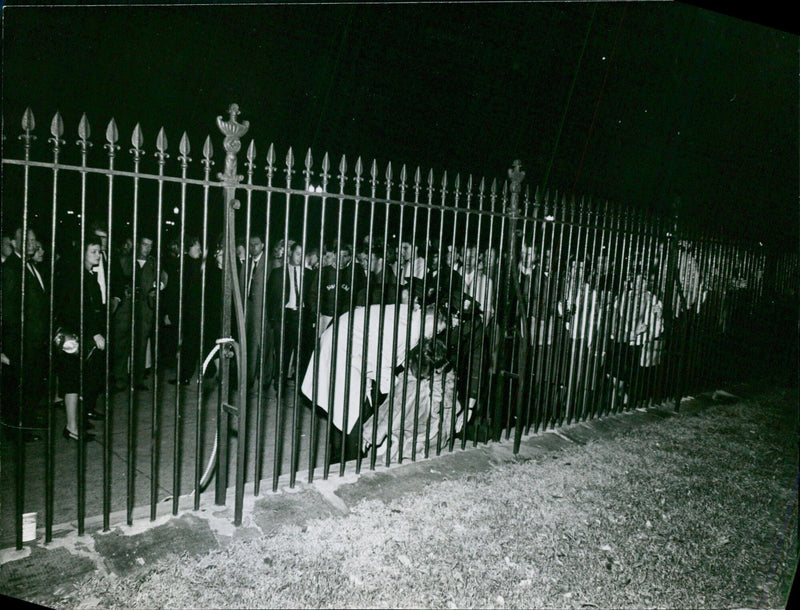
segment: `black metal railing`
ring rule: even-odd
[[[281,166],[271,145],[259,171],[254,140],[244,154],[245,175],[237,175],[241,139],[249,130],[234,104],[227,120],[217,119],[226,155],[223,171],[212,177],[213,139],[206,138],[199,164],[193,164],[185,132],[171,162],[165,130],[158,131],[153,159],[145,152],[142,127],[134,128],[128,156],[119,155],[119,135],[113,119],[106,128],[104,150],[92,149],[88,118],[79,121],[77,147],[66,146],[62,117],[51,120],[48,161],[35,141],[33,112],[22,117],[21,157],[5,144],[2,231],[16,250],[3,265],[3,462],[3,498],[14,497],[13,510],[4,502],[3,524],[21,548],[23,513],[44,511],[47,542],[55,522],[75,519],[82,534],[87,516],[102,514],[106,531],[116,510],[132,524],[136,507],[148,503],[152,520],[161,502],[197,510],[211,472],[216,471],[214,502],[224,504],[233,475],[234,523],[240,524],[246,484],[258,495],[263,480],[275,490],[284,475],[292,487],[303,470],[309,481],[337,472],[419,459],[513,435],[515,452],[525,434],[649,405],[680,402],[685,396],[760,374],[777,362],[789,369],[797,322],[798,254],[693,231],[675,218],[657,217],[604,202],[576,201],[528,189],[519,161],[502,182],[395,169],[341,158],[334,176],[327,153],[317,169],[309,150],[299,171],[290,148]],[[59,329],[77,336],[78,352],[69,355],[51,340]]]

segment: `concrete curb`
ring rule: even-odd
[[[647,423],[678,415],[691,415],[711,402],[691,400],[681,405],[681,413],[662,407],[624,412],[535,433],[523,438],[518,454],[513,454],[513,438],[475,447],[468,443],[466,449],[388,467],[381,466],[355,474],[355,464],[348,464],[344,477],[332,475],[326,480],[319,478],[310,484],[297,477],[294,488],[290,487],[288,474],[280,479],[277,493],[268,492],[258,497],[245,493],[242,526],[233,526],[233,488],[229,489],[225,507],[201,502],[200,510],[193,511],[193,495],[180,498],[179,506],[185,508],[172,516],[170,502],[160,503],[155,521],[149,520],[149,506],[134,511],[134,526],[127,526],[125,511],[111,514],[111,531],[102,532],[102,517],[86,519],[85,534],[78,537],[76,524],[68,523],[54,527],[53,542],[44,545],[42,529],[37,540],[18,551],[14,548],[0,550],[0,592],[8,596],[45,603],[65,598],[78,580],[92,574],[110,578],[124,577],[145,570],[170,557],[195,557],[240,541],[270,535],[286,525],[304,526],[311,519],[345,516],[362,500],[391,500],[443,480],[474,476],[502,464],[526,461],[557,453],[571,446],[584,445],[600,438],[612,438]]]

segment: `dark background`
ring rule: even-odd
[[[255,183],[264,184],[265,151],[274,143],[280,168],[291,145],[296,161],[295,185],[299,185],[306,151],[311,146],[317,173],[324,153],[329,152],[334,177],[343,153],[351,171],[360,155],[367,172],[376,158],[381,179],[390,160],[397,176],[401,164],[422,168],[423,181],[432,168],[438,184],[443,172],[502,180],[515,157],[521,159],[531,187],[665,213],[679,196],[681,218],[687,227],[723,230],[730,235],[798,247],[798,37],[785,20],[723,14],[689,4],[666,2],[522,2],[494,4],[299,5],[26,7],[7,3],[3,11],[3,84],[4,158],[21,157],[20,118],[29,105],[37,120],[35,158],[48,161],[50,120],[58,109],[66,124],[64,162],[78,163],[77,128],[83,112],[92,126],[91,164],[104,164],[105,127],[113,116],[121,133],[116,167],[131,170],[130,139],[135,123],[141,123],[147,155],[141,169],[156,173],[155,136],[163,125],[169,142],[167,174],[178,175],[178,141],[185,130],[192,146],[190,176],[201,177],[202,143],[209,134],[215,147],[215,171],[220,171],[224,155],[215,121],[235,101],[250,124],[238,166],[243,173],[244,151],[252,138],[257,150]],[[53,173],[42,170],[30,202],[46,220]],[[4,166],[3,198],[20,200],[19,172]],[[96,179],[87,209],[105,209],[105,181]],[[13,206],[4,204],[7,224]]]

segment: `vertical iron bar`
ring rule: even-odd
[[[315,303],[314,347],[312,360],[310,361],[313,368],[312,380],[313,382],[310,419],[311,425],[309,436],[310,441],[308,479],[308,483],[312,483],[314,472],[316,468],[316,459],[317,439],[319,432],[317,425],[318,419],[316,415],[318,392],[319,366],[319,358],[321,315],[320,307],[321,305],[322,285],[323,261],[325,250],[325,223],[329,173],[329,157],[327,151],[323,159],[321,176],[323,194],[321,201],[319,243],[319,255],[318,270],[316,278],[317,285]],[[327,445],[322,458],[327,462]],[[326,426],[326,440],[328,437],[328,427]],[[323,464],[323,469],[328,468]]]
[[[182,369],[182,362],[184,322],[184,280],[185,268],[186,194],[186,182],[189,159],[189,144],[184,131],[180,146],[181,174],[182,178],[181,187],[181,213],[179,277],[177,334],[176,351],[175,402],[174,414],[173,459],[173,475],[172,508],[173,515],[177,515],[181,488],[181,480],[182,432],[183,419],[181,407]],[[191,330],[196,333],[196,328]]]
[[[356,459],[356,474],[361,473],[362,455],[364,443],[363,433],[364,417],[363,403],[367,398],[366,376],[368,352],[368,340],[370,325],[371,301],[370,295],[372,274],[371,270],[375,208],[374,200],[377,194],[377,162],[373,160],[371,172],[371,196],[366,253],[367,257],[367,267],[366,280],[364,288],[364,301],[356,304],[364,306],[364,328],[361,348],[362,352],[361,367],[362,373],[359,394],[362,398],[362,408],[356,429],[359,450]],[[370,401],[372,409],[373,432],[376,432],[377,410],[378,405]],[[356,180],[356,217],[357,211],[361,180]],[[369,394],[377,396],[380,379],[380,374],[377,375],[375,392]],[[354,269],[356,262],[355,241],[356,235],[354,226],[354,257],[353,261]],[[391,179],[391,162],[387,167],[387,179]],[[351,286],[351,294],[353,291],[353,286]]]
[[[81,150],[81,213],[80,248],[78,261],[80,273],[79,291],[80,299],[79,348],[79,396],[77,414],[78,427],[77,468],[77,510],[78,535],[83,535],[85,531],[86,493],[86,443],[82,441],[87,433],[83,424],[86,416],[87,407],[84,401],[85,393],[85,383],[84,378],[86,367],[85,359],[87,354],[85,336],[85,275],[84,260],[86,248],[86,198],[87,164],[88,148],[92,145],[88,140],[90,133],[89,124],[84,113],[79,125],[79,139],[77,143]]]
[[[25,311],[27,280],[28,248],[30,171],[29,167],[31,142],[37,137],[32,134],[35,124],[34,117],[31,108],[27,108],[22,119],[22,128],[25,133],[19,137],[24,143],[23,211],[21,243],[16,245],[21,249],[20,304],[20,325],[18,370],[19,381],[15,436],[15,526],[16,549],[22,549],[22,515],[24,510],[25,478],[25,447],[22,416],[24,393],[25,368],[24,363],[24,344],[26,320]]]
[[[271,241],[270,230],[272,209],[273,179],[275,168],[274,164],[275,158],[274,146],[271,144],[268,150],[266,171],[267,175],[266,212],[263,231],[264,247],[262,254],[264,261],[261,285],[260,310],[254,317],[261,322],[255,332],[259,333],[259,347],[249,346],[257,358],[256,390],[255,431],[254,495],[258,496],[260,491],[264,454],[262,443],[265,420],[264,411],[266,407],[264,395],[263,381],[264,371],[264,350],[268,342],[268,349],[273,349],[274,336],[270,330],[271,336],[270,341],[266,342],[266,327],[271,324],[266,318],[266,292],[270,263]],[[249,298],[249,287],[250,277],[245,282],[243,301],[245,302],[245,315],[248,316],[247,302]],[[250,385],[248,361],[240,363],[245,369],[246,385]],[[270,376],[274,374],[274,363],[271,356],[268,361],[273,364],[273,370],[269,371]],[[246,249],[249,256],[249,240]],[[275,381],[270,377],[270,384]],[[243,272],[248,273],[247,266]],[[245,400],[249,400],[249,396],[245,396]]]
[[[103,382],[105,412],[103,458],[103,532],[110,531],[111,490],[112,430],[112,400],[109,376],[111,369],[112,326],[111,321],[112,317],[111,304],[113,297],[111,290],[115,277],[110,263],[114,244],[113,223],[114,164],[116,152],[120,148],[116,143],[118,139],[118,130],[115,122],[112,118],[106,130],[106,138],[107,142],[104,146],[108,152],[109,162],[108,187],[107,218],[107,245],[105,271],[105,296],[106,300],[104,334],[106,341],[104,353],[104,378]],[[53,231],[51,243],[54,249],[55,237],[56,209],[54,204],[53,213]],[[52,328],[49,336],[53,336]],[[51,278],[53,269],[51,265]]]
[[[51,214],[51,253],[50,260],[48,317],[49,321],[48,337],[53,337],[55,330],[54,325],[55,253],[57,218],[57,203],[60,147],[65,144],[65,140],[61,138],[64,129],[61,115],[57,112],[51,123],[51,131],[52,137],[47,140],[52,143],[53,159],[52,203]],[[47,439],[45,469],[45,543],[51,542],[54,516],[55,456],[54,410],[48,406],[47,425]],[[48,405],[54,405],[55,389],[54,351],[52,345],[48,345]]]
[[[161,318],[160,301],[162,285],[162,245],[164,168],[167,156],[166,149],[166,138],[162,127],[157,138],[157,146],[158,152],[154,153],[158,160],[158,185],[156,227],[156,268],[155,305],[152,341],[150,341],[152,356],[152,378],[153,384],[151,398],[152,413],[151,418],[151,492],[150,517],[151,521],[155,520],[157,515],[158,492],[160,475],[159,469],[160,459],[161,430],[160,426],[161,414],[158,383],[159,379],[159,346]]]
[[[235,492],[234,525],[240,525],[242,514],[247,436],[246,364],[243,371],[242,362],[247,362],[247,342],[240,282],[237,278],[235,232],[233,213],[241,206],[235,198],[235,191],[243,177],[237,174],[237,154],[241,146],[240,139],[248,130],[249,122],[238,123],[237,118],[240,113],[237,103],[229,107],[229,120],[224,122],[221,116],[216,117],[218,128],[226,136],[223,143],[226,153],[225,172],[217,175],[224,185],[224,228],[226,239],[223,257],[224,261],[222,328],[222,337],[229,337],[231,329],[231,302],[235,311],[239,340],[237,357],[238,395],[239,402],[238,419],[237,460]],[[228,460],[227,456],[229,441],[228,437],[229,417],[222,403],[229,400],[229,363],[221,356],[222,366],[218,407],[218,433],[219,445],[215,499],[216,504],[224,504],[226,496]]]
[[[209,260],[208,235],[208,211],[210,184],[210,166],[214,163],[211,159],[213,152],[210,139],[208,136],[204,144],[202,162],[204,169],[202,228],[202,255],[200,301],[200,335],[199,339],[201,359],[201,364],[206,356],[204,352],[206,341],[205,335],[206,323],[206,302],[207,276]],[[193,510],[198,511],[200,506],[200,483],[202,475],[202,449],[204,445],[203,409],[204,401],[204,374],[203,367],[199,365],[198,369],[195,434],[195,462],[194,495]],[[212,254],[211,263],[216,265],[216,249]],[[214,329],[216,333],[220,329]]]
[[[137,326],[136,319],[138,271],[136,260],[139,236],[138,231],[138,217],[140,170],[141,157],[145,154],[141,147],[143,143],[143,137],[140,125],[136,124],[131,140],[133,147],[128,151],[133,155],[134,167],[133,190],[132,230],[133,250],[131,254],[131,309],[129,341],[128,415],[127,474],[128,487],[127,492],[127,524],[132,526],[135,497],[136,453],[137,440],[136,435],[136,405],[134,401],[134,390],[136,330]]]

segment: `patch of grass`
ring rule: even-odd
[[[629,608],[656,607],[783,607],[797,547],[795,493],[797,392],[764,394],[732,405],[711,406],[697,413],[645,424],[622,434],[566,449],[550,457],[498,466],[490,472],[449,480],[394,501],[363,501],[348,516],[313,520],[304,528],[294,526],[196,558],[175,558],[134,577],[111,580],[89,579],[57,607],[76,607],[92,602],[107,608],[259,607],[418,608],[572,607]]]

